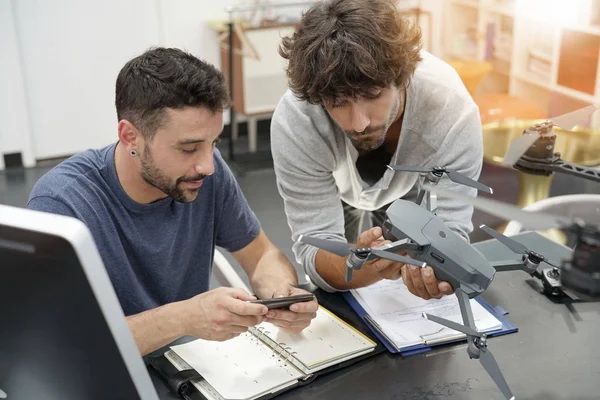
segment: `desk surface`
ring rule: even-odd
[[[534,289],[538,283],[522,271],[498,273],[489,289],[482,295],[491,305],[501,306],[511,313],[507,317],[520,329],[517,333],[490,339],[488,346],[495,356],[517,400],[590,400],[600,398],[600,303],[579,303],[575,306],[583,321],[572,320],[565,305],[555,303]],[[276,399],[337,399],[458,400],[504,399],[479,362],[468,358],[465,343],[439,347],[428,353],[407,357],[398,356],[385,353],[374,356],[349,367],[321,377],[310,384],[283,394]],[[555,261],[569,253],[568,249],[551,246],[538,234],[526,233],[519,236],[524,244]],[[494,240],[479,243],[475,245],[490,259],[497,260],[514,258],[514,254]],[[160,399],[176,399],[156,376],[152,374]]]

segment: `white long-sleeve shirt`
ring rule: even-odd
[[[370,211],[378,209],[406,195],[417,182],[418,174],[386,170],[381,179],[371,187],[363,181],[356,167],[358,153],[347,136],[322,107],[298,99],[289,90],[282,98],[273,115],[271,127],[271,144],[278,189],[283,199],[288,222],[291,230],[295,257],[315,284],[327,291],[336,291],[318,273],[315,266],[316,247],[295,241],[301,234],[344,241],[344,219],[341,200],[356,208]],[[422,50],[422,58],[407,89],[404,116],[397,149],[390,164],[422,166],[446,166],[474,179],[479,179],[483,157],[482,130],[478,108],[467,91],[455,70],[446,63]],[[437,215],[452,229],[467,238],[472,229],[472,206],[438,196]],[[445,175],[437,185],[475,196],[476,190],[451,182]]]

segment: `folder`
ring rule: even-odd
[[[445,341],[438,342],[434,344],[421,344],[398,348],[386,334],[368,314],[355,298],[351,292],[344,292],[342,295],[349,305],[376,337],[386,348],[390,352],[396,354],[398,353],[404,356],[408,356],[431,351],[433,347],[440,345],[465,341],[466,338],[453,339]],[[507,311],[500,307],[493,307],[480,297],[474,299],[502,323],[502,328],[486,333],[488,337],[492,337],[504,335],[517,332],[518,328],[513,325],[506,317]]]

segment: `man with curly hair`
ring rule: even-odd
[[[398,198],[415,199],[418,174],[389,170],[386,165],[445,166],[474,179],[478,178],[481,171],[483,154],[481,125],[478,109],[455,71],[448,64],[421,49],[421,32],[399,14],[392,0],[331,0],[317,3],[304,14],[296,33],[283,39],[279,52],[288,61],[287,72],[290,90],[282,97],[272,119],[271,143],[279,193],[284,199],[285,210],[294,242],[301,234],[346,241],[362,247],[378,247],[385,243],[381,228],[386,208]],[[313,282],[325,290],[334,291],[366,286],[383,279],[401,278],[412,293],[425,299],[437,298],[454,292],[448,282],[439,282],[430,266],[422,269],[382,259],[371,261],[353,275],[352,282],[345,282],[345,258],[297,241],[292,249]],[[468,241],[472,228],[472,206],[441,197],[438,201],[437,215],[452,229]],[[364,214],[370,214],[373,228],[360,233]],[[474,196],[476,190],[456,185],[452,189]],[[453,185],[445,178],[438,182],[440,186]]]

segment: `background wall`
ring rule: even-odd
[[[35,162],[30,140],[30,122],[25,91],[21,57],[17,39],[16,28],[13,17],[13,8],[10,0],[0,0],[0,122],[0,170],[4,167],[4,159],[1,154],[6,153],[22,152],[24,166],[33,166]]]
[[[116,114],[114,108],[114,83],[119,70],[128,60],[154,45],[178,47],[220,67],[220,54],[215,32],[208,26],[207,21],[228,18],[224,8],[229,4],[252,3],[252,0],[57,0],[53,1],[33,0],[0,0],[0,160],[3,154],[21,152],[25,166],[33,166],[36,159],[60,157],[90,148],[102,147],[116,140]],[[277,9],[277,14],[298,17],[304,7],[291,7],[286,9]],[[425,0],[423,5],[441,4],[441,0]],[[271,3],[288,3],[294,0],[271,0]]]
[[[0,148],[2,153],[21,151],[37,159],[63,156],[92,147],[100,147],[115,140],[114,82],[120,69],[126,61],[153,45],[175,46],[183,48],[212,63],[219,64],[219,53],[214,34],[203,21],[225,17],[224,3],[211,1],[169,0],[112,0],[96,1],[64,0],[49,2],[38,0],[0,0],[0,37],[3,60],[0,64],[0,87],[4,88],[0,95]]]

